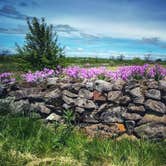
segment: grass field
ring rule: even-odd
[[[0,166],[21,166],[25,165],[30,166],[38,165],[43,166],[49,165],[50,166],[73,166],[78,165],[82,166],[86,165],[99,166],[164,166],[166,163],[166,142],[151,142],[143,140],[129,140],[125,139],[118,141],[109,139],[91,138],[87,136],[82,132],[69,126],[53,124],[46,126],[41,120],[25,118],[26,117],[18,117],[2,116],[0,119]]]

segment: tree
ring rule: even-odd
[[[58,40],[56,32],[53,32],[53,26],[51,25],[47,25],[44,18],[40,18],[42,19],[40,20],[35,17],[32,19],[27,18],[27,23],[29,30],[29,31],[26,35],[25,40],[26,38],[26,43],[21,49],[21,47],[17,45],[17,50],[19,58],[21,61],[20,63],[23,65],[24,69],[42,69],[45,67],[51,68],[55,68],[58,64],[61,64],[64,58],[64,53],[63,48],[62,48],[58,45],[57,40]]]

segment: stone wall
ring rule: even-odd
[[[98,135],[112,137],[121,137],[125,135],[130,135],[136,138],[161,139],[166,139],[166,81],[164,80],[159,81],[151,80],[139,80],[141,81],[134,80],[126,81],[120,80],[114,81],[94,80],[88,81],[60,80],[57,78],[49,78],[45,83],[37,84],[30,84],[26,83],[10,85],[4,87],[0,85],[0,111],[2,114],[4,109],[14,114],[19,113],[23,113],[26,115],[34,115],[43,118],[47,121],[57,121],[63,124],[64,120],[64,111],[68,110],[72,111],[75,117],[75,125],[76,125],[84,129],[89,135]]]

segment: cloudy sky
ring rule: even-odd
[[[60,46],[65,46],[66,55],[71,56],[109,57],[115,57],[120,54],[124,54],[126,58],[137,57],[144,57],[144,55],[149,53],[152,54],[152,58],[159,58],[166,59],[166,0],[27,0],[29,1],[21,0],[0,0],[0,49],[10,49],[12,52],[15,51],[15,43],[22,45],[24,44],[24,38],[27,31],[26,20],[25,22],[26,17],[45,17],[47,22],[54,25],[54,27],[58,34]]]

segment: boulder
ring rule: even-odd
[[[124,121],[122,116],[125,112],[126,111],[124,107],[118,106],[114,106],[116,107],[112,107],[101,113],[100,118],[99,116],[99,120],[105,123],[115,123],[115,122],[119,123],[123,123],[123,121]]]
[[[120,91],[110,91],[108,94],[108,101],[113,101],[111,102],[119,103],[120,97],[122,96],[122,92]]]
[[[152,111],[157,113],[164,114],[166,113],[166,108],[165,104],[159,101],[151,100],[153,99],[148,99],[145,103],[145,107],[147,110],[148,111]]]
[[[159,90],[153,89],[149,89],[151,90],[148,90],[145,94],[146,97],[152,99],[161,100],[161,94]]]
[[[112,90],[112,86],[114,85],[108,82],[103,80],[96,80],[94,83],[94,89],[100,92],[108,92]]]
[[[165,124],[166,126],[166,115],[161,116],[157,116],[152,114],[145,114],[145,116],[136,124],[139,125],[140,125],[152,122],[161,123]]]
[[[146,123],[148,124],[144,124],[135,128],[135,132],[136,134],[139,138],[150,139],[154,139],[156,140],[161,139],[165,139],[166,137],[166,126],[164,124],[158,123]]]
[[[75,104],[76,106],[87,109],[95,109],[96,107],[96,106],[92,100],[90,100],[83,98],[78,98],[77,100],[76,98]]]
[[[80,89],[78,95],[80,98],[92,99],[93,95],[93,93],[86,89]]]

